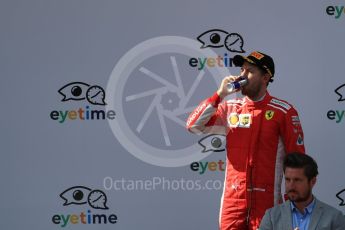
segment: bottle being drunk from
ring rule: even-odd
[[[227,84],[228,91],[229,93],[233,93],[235,92],[242,87],[247,84],[248,84],[248,79],[244,78],[245,77],[241,77],[235,81]]]

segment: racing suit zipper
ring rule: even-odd
[[[249,186],[247,190],[249,192],[249,196],[248,198],[249,202],[248,203],[247,212],[246,223],[248,227],[249,225],[250,217],[252,205],[252,194],[253,190],[252,175],[252,166],[249,166]]]
[[[248,172],[249,176],[248,179],[249,181],[247,189],[248,194],[248,198],[247,205],[248,203],[247,212],[246,223],[248,227],[250,224],[250,220],[252,208],[252,206],[253,198],[252,200],[253,195],[253,191],[257,189],[255,187],[254,189],[253,180],[253,171],[254,163],[253,165],[254,158],[254,154],[257,149],[258,145],[258,138],[256,138],[254,137],[257,136],[253,134],[256,134],[252,132],[251,135],[250,139],[252,142],[252,138],[255,138],[255,139],[253,144],[254,146],[253,148],[252,146],[250,153],[248,157],[247,167],[249,168]],[[256,109],[254,109],[250,111],[253,119],[252,118],[251,125],[255,125],[257,124],[254,124],[255,110]],[[259,128],[261,124],[261,120],[262,116],[260,114],[259,122],[258,126]],[[260,133],[260,130],[257,132]]]
[[[252,158],[253,152],[251,152],[256,150],[252,148],[251,147],[247,160],[247,170],[248,175],[247,180],[249,183],[247,183],[246,191],[248,195],[247,199],[247,212],[246,223],[248,227],[250,223],[250,218],[252,206],[252,197],[253,187],[252,168]],[[253,125],[254,114],[254,110],[250,111],[252,119],[251,121],[251,125]],[[250,135],[250,139],[252,142],[253,134],[253,130]]]

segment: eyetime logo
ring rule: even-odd
[[[88,205],[89,208],[101,210],[108,210],[107,204],[107,198],[106,194],[102,191],[97,189],[93,190],[87,187],[83,186],[75,186],[67,189],[60,194],[60,197],[65,201],[63,206],[78,205]],[[118,222],[118,218],[116,214],[100,213],[95,213],[88,209],[86,210],[80,211],[73,213],[67,213],[56,214],[52,216],[52,223],[59,226],[63,228],[71,224],[73,225],[82,224],[115,224]]]
[[[231,67],[233,66],[232,61],[233,58],[228,56],[227,52],[226,54],[225,52],[223,56],[221,56],[219,55],[215,57],[193,57],[189,59],[189,64],[191,67],[195,67],[199,70],[203,70],[206,67],[212,68],[213,67]]]
[[[237,33],[230,33],[220,29],[213,29],[205,32],[198,36],[197,40],[203,45],[199,48],[203,49],[209,47],[214,48],[218,48],[225,47],[228,51],[236,53],[244,53],[243,47],[244,43],[243,39],[241,35]],[[206,67],[210,68],[215,67],[232,67],[232,58],[228,53],[224,53],[223,57],[220,55],[212,57],[193,57],[189,59],[189,66],[199,69],[197,70],[202,70]]]
[[[91,104],[98,106],[102,106],[106,105],[105,98],[105,92],[103,88],[97,85],[90,86],[89,84],[82,82],[72,82],[65,85],[58,90],[58,93],[63,96],[61,102],[74,101],[86,101]],[[51,119],[60,122],[58,123],[63,123],[68,120],[72,121],[79,120],[83,121],[100,120],[110,119],[111,120],[115,119],[116,112],[112,110],[105,111],[104,109],[98,110],[99,109],[94,109],[87,105],[87,106],[82,107],[70,110],[55,110],[51,111],[50,116]]]
[[[206,31],[197,37],[197,40],[202,43],[201,49],[202,48],[212,47],[214,48],[227,47],[225,48],[231,52],[242,53],[246,52],[243,49],[243,39],[241,35],[237,33],[229,33],[223,30],[219,29],[214,29]]]
[[[221,152],[225,150],[226,142],[226,137],[225,135],[215,134],[211,134],[202,138],[198,141],[199,145],[203,147],[202,153],[208,152],[210,151],[217,152]]]
[[[197,172],[201,175],[203,175],[206,171],[217,172],[221,172],[225,171],[225,165],[224,167],[225,162],[222,160],[218,160],[220,161],[214,161],[210,162],[206,161],[192,162],[190,165],[190,169],[195,172]]]
[[[345,13],[345,7],[343,6],[327,6],[326,9],[326,14],[330,16],[334,16],[336,18],[334,19],[339,19],[342,15],[343,14]]]
[[[335,120],[336,123],[338,123],[342,122],[344,117],[345,117],[345,110],[329,110],[327,113],[327,118],[330,120]],[[334,92],[339,96],[339,97],[338,101],[340,102],[345,101],[345,84],[342,84],[342,85],[336,88]]]

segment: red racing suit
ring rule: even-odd
[[[220,218],[219,222],[221,230],[237,230],[248,229],[257,230],[266,210],[282,202],[281,185],[283,174],[283,159],[286,153],[295,152],[305,153],[303,132],[297,112],[289,103],[271,96],[268,91],[261,101],[255,102],[246,97],[222,102],[217,93],[202,102],[190,115],[187,121],[187,129],[194,133],[210,133],[225,134],[227,143],[227,160],[223,193],[220,210]]]

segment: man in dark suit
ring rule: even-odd
[[[314,230],[345,230],[345,218],[340,211],[320,201],[313,196],[312,189],[316,182],[316,178],[318,174],[318,167],[316,162],[308,155],[296,153],[286,154],[283,166],[285,177],[285,185],[286,191],[289,201],[267,210],[261,222],[259,229],[262,230]]]

